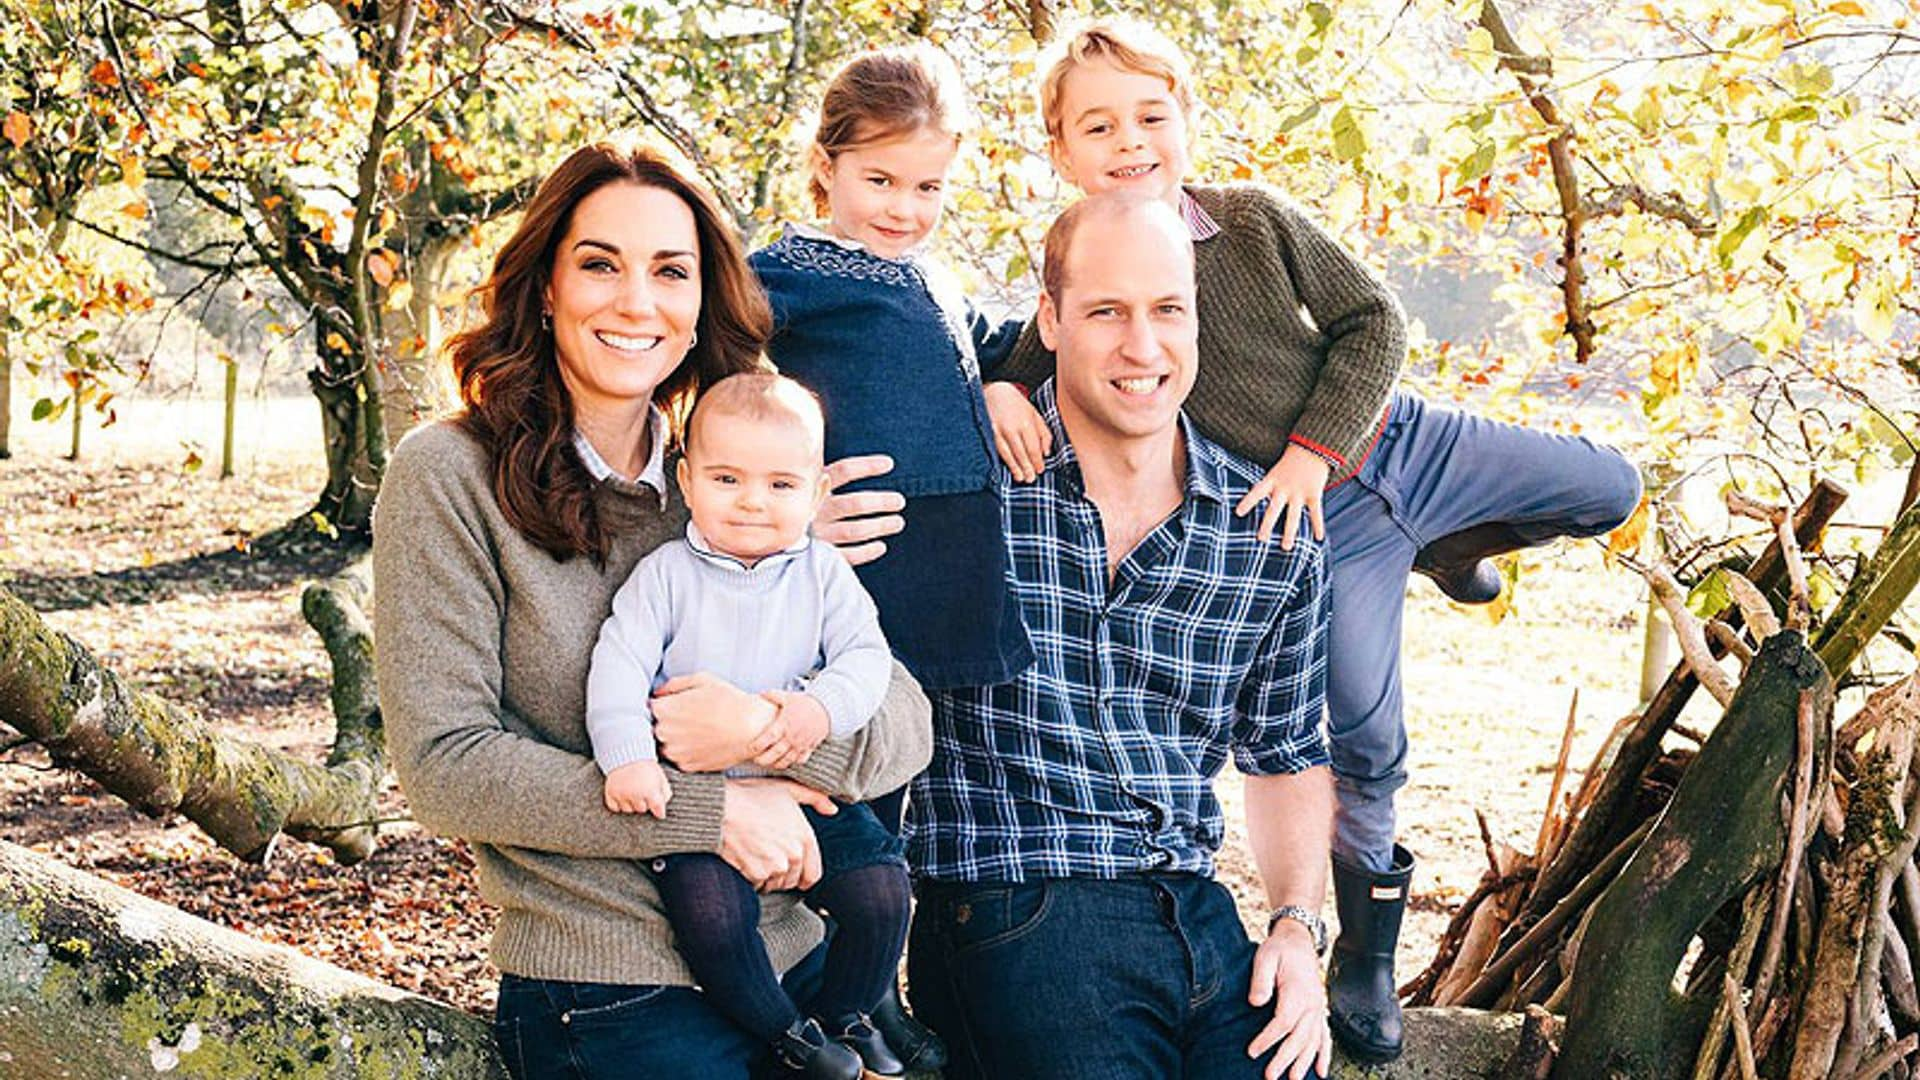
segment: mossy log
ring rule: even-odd
[[[0,841],[0,1076],[99,1080],[162,1075],[196,1078],[447,1078],[457,1080],[505,1078],[485,1020],[367,979],[283,947],[265,944],[125,890],[23,848]]]
[[[223,847],[248,861],[264,862],[281,832],[329,847],[343,863],[357,862],[372,852],[372,822],[382,769],[376,727],[363,730],[356,749],[325,767],[217,731],[191,711],[129,686],[80,643],[48,627],[34,609],[0,586],[0,721],[41,744],[59,765],[84,773],[120,798],[156,817],[178,811]]]
[[[1799,633],[1785,630],[1764,642],[1719,725],[1685,774],[1657,825],[1589,914],[1570,980],[1566,1042],[1554,1075],[1562,1080],[1596,1077],[1658,1078],[1678,1075],[1692,1060],[1713,1002],[1678,999],[1670,988],[1683,956],[1700,927],[1762,872],[1779,865],[1787,829],[1780,810],[1797,753],[1796,719],[1803,690],[1812,694],[1815,778],[1828,776],[1833,681]]]
[[[1860,655],[1904,603],[1920,579],[1920,506],[1912,506],[1903,511],[1865,567],[1854,575],[1844,595],[1819,630],[1814,647],[1830,672],[1842,680]]]

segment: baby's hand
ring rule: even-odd
[[[1016,480],[1024,483],[1034,481],[1043,470],[1045,458],[1051,449],[1052,438],[1050,429],[1019,386],[1009,382],[989,382],[983,389],[994,433],[996,449]]]
[[[609,810],[619,813],[651,813],[657,818],[663,818],[672,795],[670,784],[661,766],[656,762],[643,760],[617,767],[607,775],[604,793],[605,803]]]
[[[1276,519],[1285,513],[1281,547],[1291,550],[1299,530],[1301,513],[1306,511],[1315,539],[1324,540],[1322,501],[1330,468],[1326,460],[1297,443],[1290,443],[1278,462],[1242,499],[1235,510],[1236,516],[1245,516],[1263,499],[1269,499],[1268,506],[1259,524],[1258,535],[1262,541],[1270,539]]]
[[[813,751],[829,734],[830,722],[823,706],[807,693],[770,690],[762,692],[761,697],[775,705],[778,710],[775,718],[756,739],[752,747],[755,763],[764,768],[776,770],[789,768],[806,762]]]

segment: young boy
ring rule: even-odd
[[[691,517],[684,543],[664,545],[642,561],[618,592],[595,648],[588,678],[586,722],[596,760],[606,775],[605,802],[614,811],[664,815],[672,795],[652,735],[649,692],[669,678],[704,671],[774,702],[779,711],[756,741],[753,766],[737,766],[729,775],[757,775],[803,762],[826,737],[857,732],[879,705],[891,677],[891,657],[870,598],[834,547],[813,543],[806,530],[827,490],[822,461],[824,423],[818,400],[796,382],[767,372],[726,378],[702,394],[688,427],[686,451],[676,474]],[[684,854],[650,863],[683,959],[713,1003],[811,1078],[855,1080],[864,1068],[885,1076],[907,1071],[867,1019],[894,983],[909,916],[909,891],[901,844],[865,804],[843,805],[831,817],[807,812],[821,851],[823,873],[808,902],[832,911],[836,925],[812,1019],[804,1016],[782,987],[758,933],[759,904],[751,884],[716,854]]]
[[[1414,858],[1395,841],[1393,794],[1405,781],[1406,744],[1399,665],[1402,608],[1409,569],[1428,575],[1455,601],[1482,604],[1498,596],[1502,578],[1486,557],[1563,536],[1598,535],[1628,518],[1640,498],[1637,471],[1615,452],[1582,440],[1544,434],[1434,407],[1395,387],[1406,351],[1402,313],[1385,284],[1291,203],[1263,184],[1187,185],[1193,84],[1182,54],[1163,35],[1136,22],[1103,18],[1068,38],[1044,76],[1039,96],[1058,175],[1088,195],[1126,189],[1165,200],[1183,215],[1195,240],[1200,363],[1186,411],[1203,433],[1244,458],[1273,467],[1236,508],[1243,515],[1266,498],[1263,536],[1283,514],[1282,546],[1291,546],[1304,512],[1317,535],[1331,533],[1328,717],[1338,801],[1333,853],[1340,931],[1328,977],[1332,1030],[1350,1054],[1364,1063],[1392,1060],[1403,1045],[1392,963]],[[1017,479],[1031,480],[1047,450],[1046,429],[1015,382],[986,387],[999,447]],[[1034,386],[1051,373],[1052,359],[1030,326],[999,376]]]

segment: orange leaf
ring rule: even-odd
[[[120,80],[116,69],[110,61],[103,58],[95,63],[90,70],[90,77],[97,83],[104,87],[115,87],[119,85]]]
[[[0,133],[17,148],[22,147],[32,134],[32,122],[30,117],[18,111],[11,111],[0,125]]]
[[[121,209],[122,213],[136,219],[144,219],[148,216],[149,210],[147,204],[141,200],[135,200],[124,205]]]
[[[201,174],[208,172],[211,167],[211,161],[206,157],[199,154],[189,159],[188,164],[190,172]]]
[[[1638,552],[1650,524],[1650,504],[1644,496],[1633,513],[1624,523],[1609,534],[1606,541],[1605,563],[1610,566],[1615,565],[1620,555]]]
[[[376,250],[367,256],[367,267],[369,275],[383,288],[390,286],[395,278],[396,260],[391,252],[384,250]]]

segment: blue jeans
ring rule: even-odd
[[[739,1027],[692,987],[579,983],[525,978],[509,974],[501,980],[493,1030],[503,1059],[515,1080],[658,1080],[669,1077],[697,1077],[701,1080],[759,1080],[777,1075],[771,1049]],[[814,949],[787,973],[782,983],[797,1002],[810,1000],[822,970],[825,947]]]
[[[1528,543],[1601,534],[1622,523],[1637,505],[1641,487],[1636,469],[1616,452],[1583,438],[1549,434],[1437,407],[1405,393],[1395,395],[1383,435],[1354,478],[1329,490],[1322,509],[1328,536],[1331,609],[1328,660],[1328,725],[1338,802],[1333,850],[1336,858],[1375,872],[1390,869],[1395,835],[1393,793],[1406,782],[1406,740],[1400,660],[1404,596],[1416,554],[1424,545],[1459,530],[1490,523],[1505,524]]]
[[[948,1080],[1135,1080],[1260,1078],[1267,1058],[1249,1059],[1245,1049],[1273,1015],[1247,1003],[1255,945],[1247,937],[1228,891],[1217,882],[1186,873],[1107,880],[1062,878],[1015,884],[920,883],[908,959],[912,1003],[919,1018],[940,1033],[951,1051]]]

